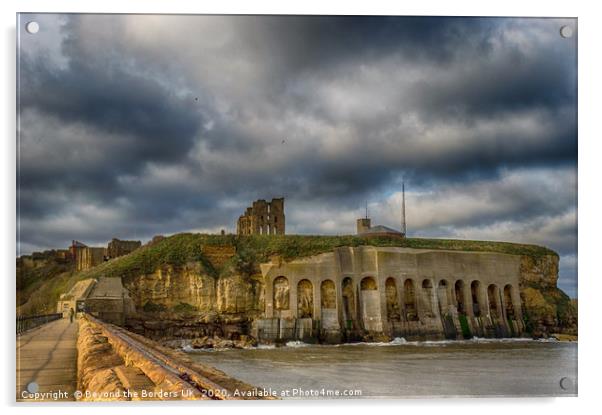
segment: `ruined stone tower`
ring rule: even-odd
[[[253,235],[257,234],[272,235],[281,235],[285,234],[284,198],[274,198],[271,202],[261,199],[253,202],[252,206],[247,208],[244,214],[239,217],[237,224],[237,235]]]

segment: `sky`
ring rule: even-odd
[[[23,14],[19,22],[18,156],[18,254],[68,246],[73,238],[90,245],[105,245],[111,238],[148,240],[154,236],[185,232],[235,232],[237,218],[253,200],[285,197],[286,231],[291,234],[355,234],[355,219],[364,215],[366,203],[372,223],[400,228],[401,184],[405,183],[408,236],[506,241],[544,245],[560,253],[560,287],[575,298],[577,286],[577,28],[575,19],[295,16],[230,16]],[[37,20],[41,30],[33,36],[24,30],[26,22]],[[561,26],[572,26],[572,38],[560,37]]]

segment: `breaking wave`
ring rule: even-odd
[[[287,347],[297,348],[302,347],[311,346],[311,344],[305,343],[301,341],[289,341],[284,345]]]
[[[259,349],[275,349],[276,347],[276,345],[272,344],[259,344],[254,348]]]
[[[334,345],[334,347],[349,346],[371,346],[376,347],[399,346],[431,346],[435,347],[440,346],[444,346],[458,344],[493,343],[512,343],[535,342],[557,342],[558,340],[550,338],[551,339],[514,338],[505,338],[499,339],[472,337],[474,338],[463,340],[434,340],[408,341],[402,337],[397,337],[389,342],[361,342],[345,343]]]
[[[554,338],[543,339],[521,338],[483,338],[474,336],[470,339],[460,340],[436,340],[414,341],[409,341],[402,337],[397,337],[388,342],[362,342],[344,343],[328,345],[322,344],[312,344],[297,340],[285,342],[284,347],[288,348],[319,347],[338,347],[361,346],[381,347],[400,346],[408,346],[437,347],[458,344],[472,344],[519,343],[534,342],[555,343],[560,341]],[[188,353],[204,353],[213,351],[228,350],[226,349],[214,348],[196,349],[188,344],[182,347],[181,350]],[[274,344],[258,344],[257,346],[245,348],[248,349],[265,350],[274,349],[282,347]]]

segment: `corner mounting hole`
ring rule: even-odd
[[[28,22],[25,27],[26,31],[30,34],[37,34],[40,28],[39,24],[35,21],[30,21],[32,22]]]
[[[564,390],[569,390],[574,388],[573,380],[569,377],[562,377],[560,380],[560,387]]]
[[[39,385],[35,382],[31,381],[27,386],[27,391],[30,393],[37,393],[39,390]]]
[[[560,28],[560,35],[564,38],[571,38],[573,35],[573,30],[571,26],[565,25]]]

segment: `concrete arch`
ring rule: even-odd
[[[290,290],[289,283],[288,279],[284,276],[279,276],[273,280],[273,307],[275,311],[290,310]]]
[[[333,335],[338,339],[340,326],[339,323],[337,300],[337,290],[334,281],[330,279],[325,279],[319,283],[319,294],[320,300],[319,309],[316,310],[316,314],[319,316],[321,321],[320,326],[323,332],[326,337]]]
[[[435,316],[434,303],[433,299],[435,294],[433,283],[430,279],[424,279],[421,284],[422,290],[421,295],[423,306],[423,311],[425,316],[431,318]]]
[[[487,295],[488,301],[489,313],[492,318],[500,318],[499,309],[500,305],[499,302],[499,292],[498,288],[496,284],[490,284],[487,289]]]
[[[349,277],[345,277],[341,283],[342,299],[343,323],[343,327],[347,329],[351,329],[355,324],[357,313],[356,298],[354,286],[353,279]]]
[[[464,280],[457,280],[454,285],[454,292],[455,302],[457,310],[460,315],[466,315],[467,309],[464,294]]]
[[[385,293],[386,301],[387,319],[388,321],[397,322],[401,321],[401,312],[398,298],[399,299],[397,287],[397,284],[394,278],[390,277],[385,280]]]
[[[378,288],[376,282],[376,281],[373,277],[369,276],[363,278],[360,283],[360,287],[361,291],[372,290],[377,290]]]
[[[360,280],[360,306],[363,324],[365,329],[369,331],[382,331],[381,308],[380,295],[375,278],[368,276]]]
[[[481,289],[481,284],[479,280],[475,280],[471,282],[470,290],[471,288],[471,297],[473,313],[474,317],[480,317],[482,312],[482,308],[486,305],[482,304],[480,291]]]
[[[328,279],[321,282],[320,288],[321,296],[321,309],[336,309],[336,289],[335,285],[333,281]]]
[[[452,299],[450,293],[450,285],[446,279],[442,279],[438,281],[437,290],[437,297],[439,310],[442,315],[447,314],[450,305],[452,305]]]
[[[504,303],[504,308],[507,319],[515,319],[516,317],[515,309],[512,298],[513,298],[513,288],[511,284],[506,284],[504,288],[504,293],[503,297]]]
[[[416,302],[416,296],[415,285],[413,279],[407,279],[404,281],[403,294],[403,306],[405,317],[407,321],[418,321],[418,316]]]
[[[297,287],[297,318],[313,318],[314,300],[313,289],[313,285],[309,279],[303,279],[298,282]]]

